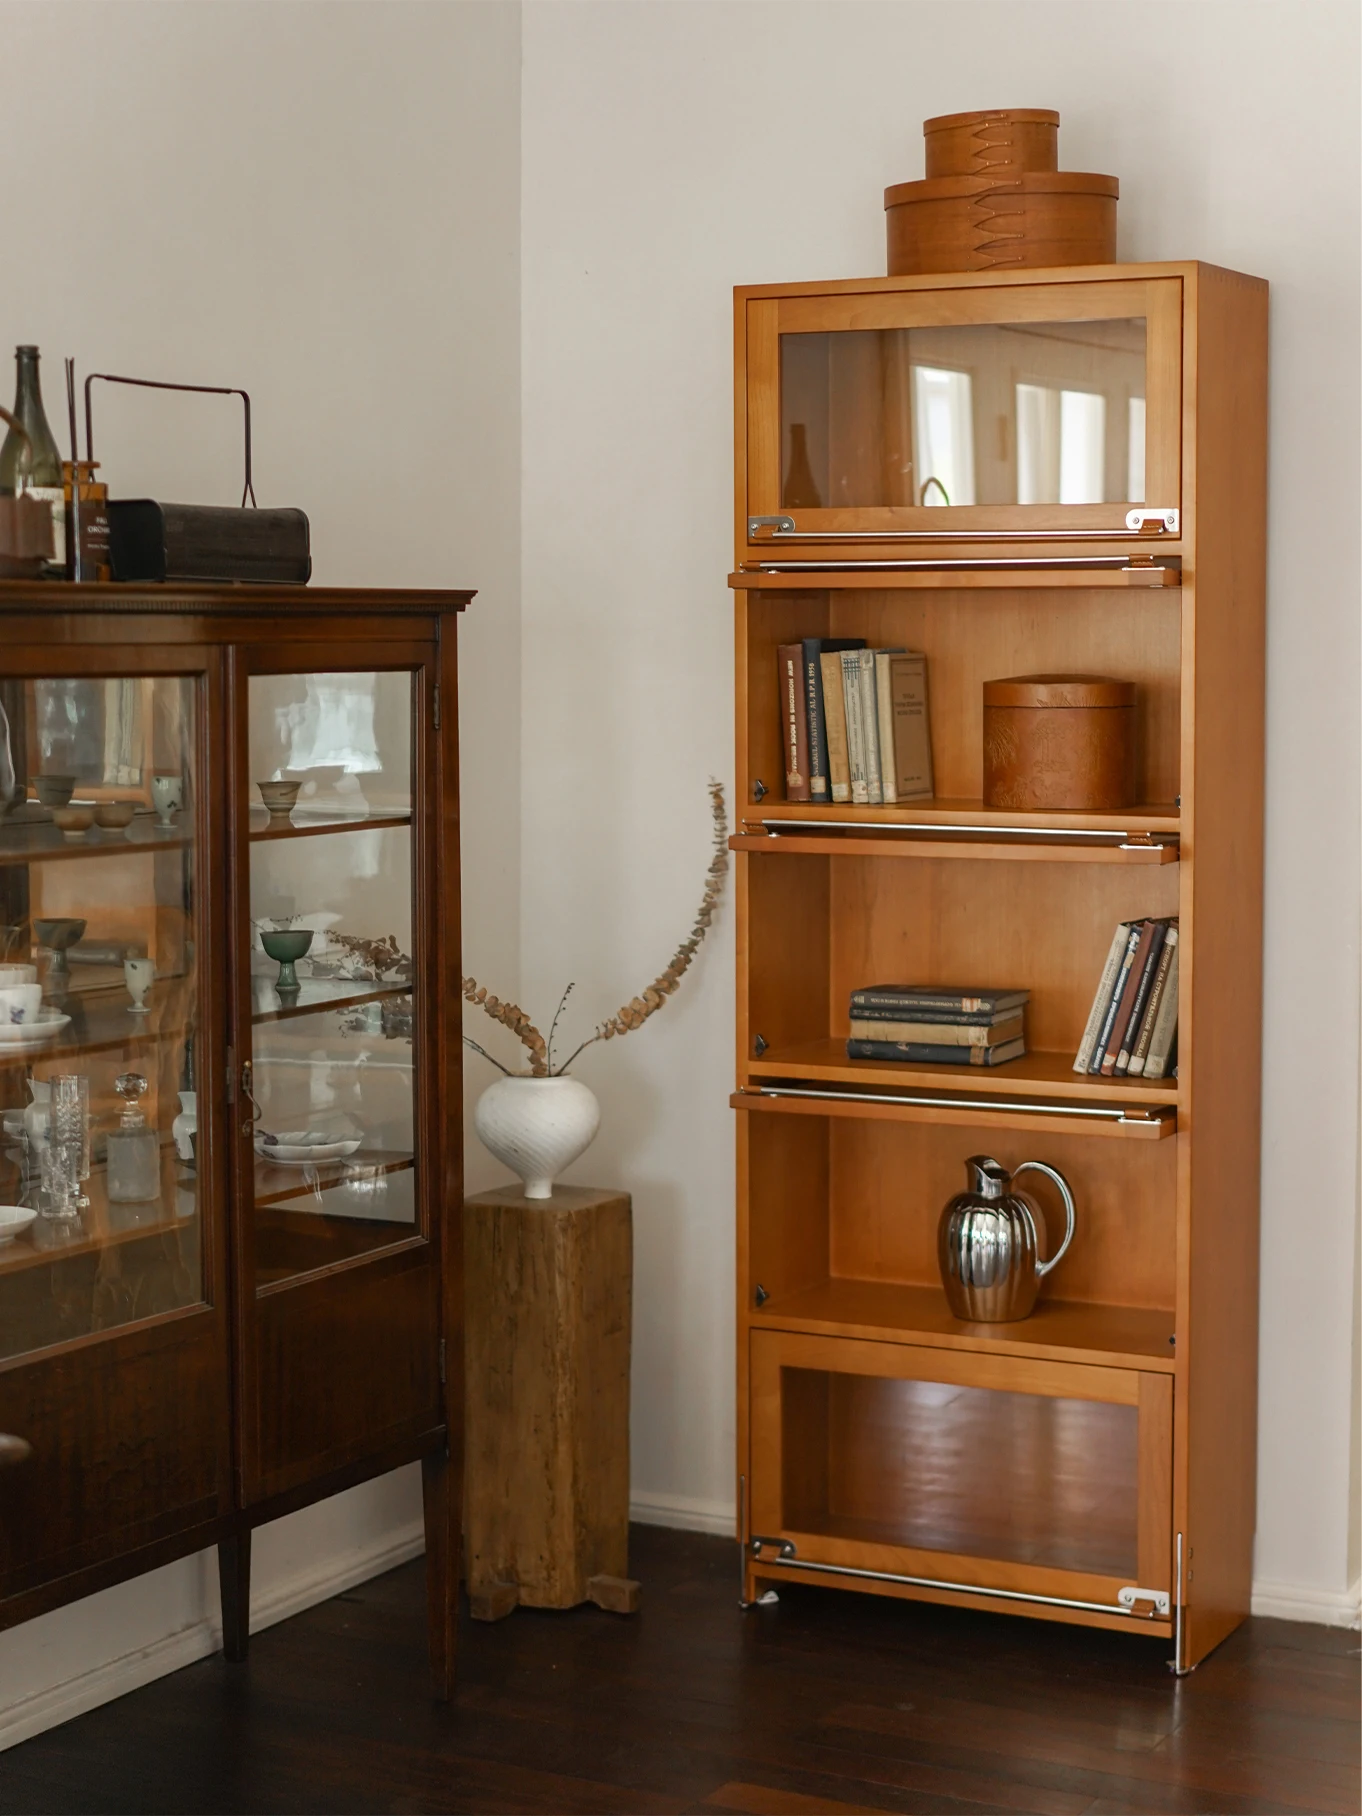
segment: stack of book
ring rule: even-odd
[[[898,649],[869,650],[864,639],[811,638],[777,648],[787,799],[796,802],[874,804],[932,798],[933,786],[924,654]]]
[[[1025,1006],[1029,999],[1028,990],[959,989],[949,986],[889,985],[862,988],[851,993],[849,1058],[899,1061],[925,1064],[994,1067],[1025,1054]]]
[[[1116,929],[1073,1067],[1076,1072],[1114,1076],[1160,1077],[1176,1073],[1176,1041],[1178,1002],[1178,925],[1176,917],[1122,922]]]

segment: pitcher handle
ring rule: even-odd
[[[1029,1169],[1041,1172],[1054,1182],[1062,1196],[1066,1212],[1066,1229],[1064,1237],[1057,1251],[1051,1259],[1036,1266],[1036,1279],[1042,1279],[1059,1264],[1070,1246],[1076,1228],[1076,1211],[1073,1196],[1066,1180],[1057,1170],[1045,1163],[1028,1160],[1015,1167],[1013,1175],[1014,1180]]]

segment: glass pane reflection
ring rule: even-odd
[[[0,783],[13,778],[0,806],[0,1087],[0,1356],[15,1356],[202,1301],[194,1058],[198,1007],[194,818],[196,687],[191,677],[0,680]],[[63,1078],[88,1102],[88,1137],[74,1177],[53,1164],[51,1098]]]
[[[1124,502],[1144,502],[1146,323],[1142,319],[910,328],[781,336],[782,506],[787,509]]]
[[[261,1288],[408,1239],[417,1229],[412,896],[412,675],[404,671],[251,678],[250,746],[253,780],[298,782],[296,803],[284,812],[253,808],[251,824],[252,1052],[257,1121],[255,1183],[257,1287]]]

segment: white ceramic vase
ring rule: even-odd
[[[482,1093],[475,1110],[475,1130],[486,1147],[521,1178],[527,1199],[550,1199],[555,1176],[586,1150],[597,1132],[600,1118],[599,1103],[588,1086],[569,1076],[543,1078],[510,1076],[498,1079]]]
[[[196,1090],[179,1092],[180,1111],[173,1120],[171,1129],[172,1137],[178,1158],[187,1165],[194,1162],[194,1147],[190,1137],[197,1132],[197,1115]]]

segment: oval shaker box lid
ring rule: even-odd
[[[961,174],[915,180],[888,187],[883,194],[885,209],[925,202],[980,198],[994,194],[1036,197],[1068,194],[1119,197],[1119,182],[1116,177],[1097,173],[1045,171],[1022,171],[1005,175]]]
[[[1050,674],[1022,676],[986,681],[983,685],[984,706],[1035,708],[1122,708],[1134,706],[1136,699],[1136,685],[1132,682],[1102,676]]]
[[[970,111],[929,118],[923,122],[924,134],[990,123],[996,121],[1059,126],[1060,114],[1054,110],[1038,108],[1007,108]]]

